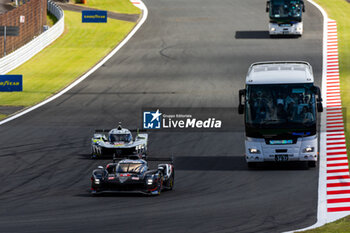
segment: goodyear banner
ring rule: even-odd
[[[15,92],[23,91],[23,80],[22,75],[0,75],[0,92]]]
[[[83,11],[82,12],[82,23],[107,23],[107,11],[103,11],[89,10],[85,10]]]

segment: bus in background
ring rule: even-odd
[[[246,88],[239,91],[239,113],[244,114],[245,120],[245,158],[249,167],[254,167],[257,163],[271,161],[281,162],[294,161],[307,161],[310,167],[315,167],[317,162],[318,154],[317,112],[322,112],[323,110],[320,88],[314,85],[314,80],[312,68],[310,64],[306,62],[259,62],[251,65],[248,71],[246,79]]]
[[[280,35],[294,35],[301,36],[303,32],[302,12],[305,12],[305,6],[303,0],[271,0],[266,3],[266,10],[269,14],[269,36]]]

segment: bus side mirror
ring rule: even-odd
[[[321,92],[319,87],[315,86],[315,89],[317,97],[316,101],[317,103],[317,111],[319,112],[323,112],[323,108],[322,101],[323,101],[321,96]]]
[[[266,12],[269,12],[270,5],[270,1],[267,1],[266,6]]]
[[[239,101],[238,112],[239,114],[243,114],[244,112],[244,107],[245,107],[243,103],[242,105],[242,97],[245,96],[246,92],[246,91],[245,89],[241,89],[240,91],[239,89]]]
[[[302,12],[305,12],[305,6],[304,1],[301,1],[302,8]]]

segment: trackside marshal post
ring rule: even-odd
[[[107,23],[107,11],[103,11],[89,10],[85,10],[83,11],[82,12],[82,23]]]
[[[0,75],[0,92],[18,92],[23,91],[23,80],[22,75]]]

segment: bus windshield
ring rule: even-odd
[[[314,87],[313,84],[270,84],[268,85],[264,84],[262,85],[250,85],[247,87],[246,104],[246,124],[247,124],[253,127],[264,128],[306,128],[316,124],[316,111]]]
[[[286,20],[286,19],[290,20],[294,20],[301,21],[302,11],[302,4],[300,0],[271,0],[271,2],[269,14],[270,18],[276,20]]]

